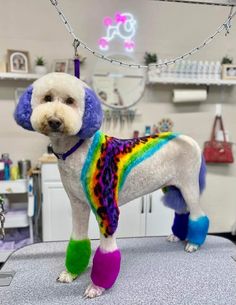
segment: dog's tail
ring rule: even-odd
[[[166,206],[173,209],[180,214],[186,212],[186,203],[183,197],[181,192],[177,187],[173,186],[168,186],[163,189],[164,193],[162,200],[165,206]],[[202,155],[201,165],[199,173],[199,186],[200,194],[202,193],[205,187],[206,183],[206,165],[204,157]]]

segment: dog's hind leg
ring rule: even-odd
[[[171,229],[172,229],[173,234],[169,235],[166,239],[170,242],[176,242],[180,240],[184,241],[187,238],[188,228],[189,212],[183,213],[181,213],[175,212],[174,221]]]
[[[104,290],[112,287],[115,282],[120,270],[121,254],[117,246],[115,236],[113,235],[106,238],[101,234],[101,240],[100,245],[97,249],[94,256],[92,269],[91,276],[91,283],[86,290],[84,295],[88,298],[93,298],[102,294]]]
[[[187,236],[188,228],[188,223],[189,213],[187,210],[187,206],[185,201],[178,187],[173,186],[169,186],[164,189],[164,195],[162,199],[164,205],[175,210],[175,214],[173,224],[171,230],[172,228],[172,234],[167,237],[168,242],[176,242],[180,240],[185,240]]]
[[[66,256],[65,267],[66,265],[66,271],[63,271],[59,276],[57,280],[64,283],[69,283],[73,281],[80,274],[85,271],[88,265],[91,253],[91,248],[90,241],[88,238],[88,226],[89,220],[90,210],[89,206],[85,203],[78,202],[76,199],[71,202],[72,212],[72,232],[70,240],[67,247]]]
[[[195,186],[192,184],[188,186],[186,185],[180,190],[185,200],[189,210],[190,214],[188,221],[187,238],[187,244],[185,248],[186,252],[193,252],[197,250],[204,242],[208,231],[209,225],[209,220],[201,208],[199,204],[199,198],[200,196],[199,192],[199,188],[197,184]]]

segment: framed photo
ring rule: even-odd
[[[226,79],[231,80],[229,79],[233,80],[236,80],[236,65],[230,64],[224,64],[226,65],[222,65],[222,78],[228,80]]]
[[[53,67],[53,72],[62,72],[67,73],[68,71],[68,61],[69,63],[68,59],[56,59],[58,60],[54,60]]]
[[[8,65],[8,72],[21,73],[28,73],[29,71],[29,54],[27,51],[9,50],[7,51]]]

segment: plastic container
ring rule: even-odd
[[[2,160],[1,158],[0,162],[4,162],[4,180],[10,180],[10,166],[12,163],[11,159],[10,161],[9,155],[8,153],[4,153],[3,155],[2,153]]]
[[[28,176],[28,171],[30,170],[31,166],[31,161],[29,160],[21,160],[19,161],[18,162],[19,174],[21,179],[26,179]]]

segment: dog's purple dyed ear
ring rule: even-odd
[[[34,131],[34,130],[31,124],[30,118],[32,113],[31,102],[31,98],[33,90],[33,86],[31,85],[30,85],[21,96],[15,110],[14,115],[15,120],[17,123],[19,125],[28,130]]]
[[[92,137],[97,130],[100,129],[102,123],[103,117],[103,112],[101,107],[101,103],[94,91],[88,88],[85,88],[85,106],[83,118],[82,126],[78,134],[79,137],[84,139]]]

